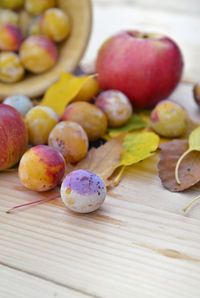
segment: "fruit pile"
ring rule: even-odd
[[[71,104],[67,105],[61,117],[50,107],[39,105],[33,106],[31,100],[25,96],[21,95],[11,96],[7,97],[0,106],[0,127],[4,128],[2,132],[0,148],[1,153],[0,170],[4,170],[13,166],[20,160],[18,171],[22,184],[31,190],[38,191],[46,191],[51,189],[61,182],[65,173],[65,166],[79,162],[88,154],[89,143],[94,142],[103,137],[108,127],[120,127],[128,121],[132,114],[132,106],[129,100],[122,92],[115,90],[100,92],[96,77],[91,77],[76,96]],[[105,199],[105,185],[101,178],[92,173],[88,174],[87,171],[84,175],[81,171],[84,180],[89,175],[93,175],[91,179],[97,181],[98,184],[94,191],[95,200],[91,198],[90,206],[85,207],[79,204],[83,210],[77,209],[80,213],[86,210],[94,211]],[[29,142],[31,148],[24,153]],[[64,192],[63,197],[69,196],[70,193]],[[99,204],[94,204],[98,197]],[[77,207],[71,204],[72,209]],[[92,102],[95,96],[96,98],[95,102]]]
[[[68,36],[70,32],[70,23],[69,16],[59,8],[56,8],[56,0],[44,0],[40,1],[30,0],[1,0],[0,5],[0,81],[7,83],[13,83],[22,80],[26,71],[35,74],[39,74],[48,70],[54,66],[57,60],[58,54],[56,43],[59,43],[65,40]],[[27,29],[22,20],[23,17],[29,20],[27,27]]]
[[[122,40],[128,38],[128,52],[132,46],[132,39],[148,53],[148,44],[145,43],[148,38],[135,33],[136,38],[131,35],[120,35],[119,41],[114,40],[114,46],[109,39],[101,48],[98,55],[97,64],[98,76],[88,76],[82,85],[84,77],[76,77],[70,74],[62,74],[60,80],[50,87],[45,94],[43,101],[33,107],[31,100],[25,96],[19,95],[7,97],[0,106],[0,170],[5,170],[19,162],[19,177],[23,185],[31,190],[38,191],[49,191],[62,182],[61,195],[63,201],[71,210],[79,212],[89,212],[98,208],[105,200],[107,180],[116,168],[122,167],[121,174],[125,167],[151,156],[158,147],[159,141],[159,136],[167,138],[176,138],[184,135],[189,127],[190,119],[185,109],[180,105],[164,98],[162,94],[169,94],[177,84],[182,71],[182,57],[180,51],[173,41],[165,38],[160,41],[154,37],[150,50],[159,44],[159,51],[151,52],[149,66],[153,68],[147,72],[143,69],[142,74],[131,72],[127,65],[134,67],[144,66],[142,59],[138,62],[133,61],[119,67],[110,68],[108,59],[111,55],[116,64],[120,62],[122,50],[115,56],[117,49]],[[119,144],[115,143],[116,148],[120,145],[109,161],[106,156],[113,146],[98,151],[101,156],[102,169],[109,168],[104,180],[84,167],[90,163],[90,169],[95,168],[97,161],[94,151],[87,152],[92,145],[102,139],[109,140],[114,132],[123,137]],[[160,55],[166,50],[170,59],[175,57],[179,60],[176,75],[176,80],[171,83],[167,81],[166,75],[174,72],[173,58],[165,73],[159,65],[161,59]],[[145,128],[146,124],[136,113],[135,107],[149,108],[154,101],[153,109],[149,112],[149,127]],[[160,84],[157,91],[154,85],[150,90],[154,94],[153,101],[149,96],[149,87],[155,81]],[[194,88],[194,96],[197,103],[199,99],[199,83]],[[143,98],[137,97],[138,88],[143,81]],[[85,166],[78,169],[74,172],[69,170],[82,161]],[[132,135],[132,129],[140,129],[145,127],[144,131]],[[21,50],[31,38],[41,38],[34,35],[23,42]],[[37,31],[36,19],[33,24],[32,31]],[[31,9],[30,1],[26,1],[26,8]],[[148,63],[148,54],[145,58],[145,68]],[[28,143],[32,147],[25,152]],[[67,168],[68,174],[62,183]],[[63,106],[63,111],[59,104],[60,99]],[[66,106],[62,103],[67,97]],[[175,48],[176,56],[172,54]],[[112,163],[111,169],[107,163]],[[136,87],[134,80],[138,81]],[[152,70],[157,66],[157,71]],[[114,47],[115,51],[109,51]],[[46,10],[44,15],[50,11]],[[105,165],[103,157],[106,161]],[[117,179],[119,181],[120,174]]]
[[[86,156],[88,149],[89,143],[100,139],[105,133],[108,127],[120,127],[128,121],[132,114],[132,106],[128,98],[122,93],[116,90],[101,92],[96,98],[95,104],[89,101],[100,91],[92,85],[98,85],[96,78],[92,78],[81,90],[77,97],[75,97],[73,102],[66,107],[62,116],[60,117],[51,107],[38,105],[33,107],[30,99],[22,95],[11,96],[7,97],[1,105],[2,115],[7,113],[2,111],[7,109],[13,111],[10,106],[14,107],[19,119],[21,119],[23,115],[28,134],[29,143],[33,146],[47,144],[60,152],[68,163],[76,163]],[[0,165],[0,169],[6,169],[8,166],[6,162],[2,160]],[[84,96],[80,102],[80,97],[84,92]],[[89,99],[85,96],[89,94]],[[1,117],[1,122],[4,120]]]

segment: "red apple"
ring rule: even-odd
[[[17,163],[26,149],[28,141],[28,134],[26,126],[24,121],[20,113],[14,108],[8,105],[4,104],[0,104],[0,171],[11,167]]]
[[[96,65],[96,71],[98,74],[98,80],[101,88],[105,90],[110,89],[116,89],[121,91],[127,95],[132,102],[134,107],[139,108],[149,108],[155,106],[156,103],[163,99],[167,98],[174,89],[180,80],[183,68],[183,59],[180,49],[174,41],[167,37],[154,34],[143,33],[138,31],[126,31],[115,35],[106,41],[99,50]]]

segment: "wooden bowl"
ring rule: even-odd
[[[62,43],[58,46],[59,50],[59,55],[58,60],[56,64],[53,68],[46,72],[41,74],[35,75],[30,74],[26,75],[22,81],[15,83],[10,84],[0,83],[0,98],[4,98],[9,95],[19,94],[23,94],[28,96],[32,98],[42,95],[47,88],[59,78],[61,72],[65,71],[68,72],[73,72],[77,66],[86,49],[91,31],[92,21],[92,15],[91,0],[58,0],[58,5],[62,10],[67,12],[70,17],[71,23],[71,31],[70,35],[67,40]]]

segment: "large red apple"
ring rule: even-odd
[[[26,149],[28,141],[28,134],[26,126],[24,121],[21,115],[17,110],[10,106],[5,104],[0,104],[0,171],[11,167],[17,163]]]
[[[98,53],[96,67],[96,71],[98,74],[98,80],[101,88],[105,90],[108,89],[116,89],[121,91],[127,95],[132,102],[134,107],[141,108],[148,108],[152,107],[161,100],[167,98],[174,89],[180,80],[183,68],[183,59],[180,49],[174,41],[167,37],[154,34],[143,33],[138,31],[124,31],[110,38],[103,44]]]

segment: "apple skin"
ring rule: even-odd
[[[181,78],[183,67],[183,60],[181,52],[176,43],[168,37],[164,36],[136,31],[124,31],[113,36],[103,43],[98,52],[96,66],[97,77],[99,82],[100,88],[104,90],[111,89],[116,89],[127,95],[135,108],[150,108],[155,106],[159,101],[167,98],[177,85]]]
[[[28,141],[28,132],[23,118],[19,112],[14,108],[8,105],[4,104],[0,104],[0,171],[7,169],[15,165],[19,160],[27,147]]]

